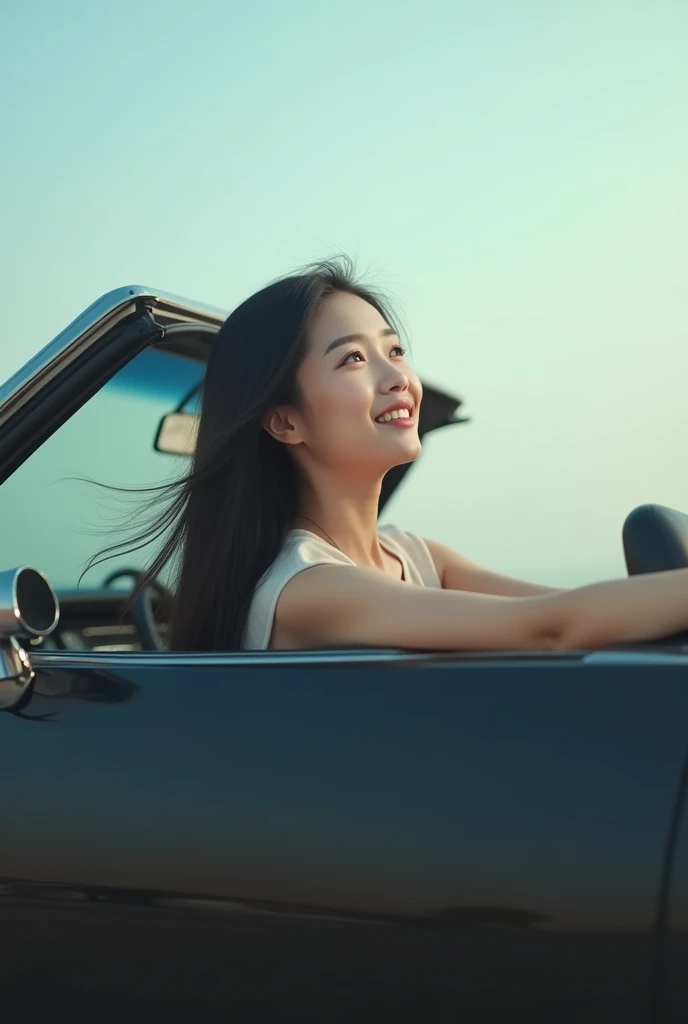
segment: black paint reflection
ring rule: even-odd
[[[249,912],[312,919],[325,919],[347,922],[431,928],[474,930],[485,929],[535,930],[552,923],[552,916],[535,911],[509,907],[468,906],[433,909],[414,915],[354,912],[349,909],[335,906],[323,906],[236,897],[222,899],[210,893],[190,893],[150,888],[134,888],[92,884],[84,885],[20,878],[0,877],[0,898],[11,900],[45,901],[51,903],[79,901],[143,907],[222,911],[229,913]]]
[[[15,716],[0,717],[0,771],[4,780],[3,819],[13,824],[0,845],[0,933],[13,935],[12,949],[0,959],[0,977],[13,998],[36,999],[34,968],[74,1015],[92,1013],[94,991],[134,1019],[142,1007],[167,1009],[171,996],[198,1021],[223,1013],[242,1020],[373,1021],[647,1021],[659,873],[686,733],[688,694],[682,674],[523,666],[506,670],[497,665],[478,670],[361,670],[131,669],[118,675],[77,668],[40,674],[27,714],[52,714],[52,727],[40,729]]]
[[[38,673],[34,681],[17,705],[7,711],[7,713],[26,720],[36,722],[52,722],[56,713],[56,709],[44,710],[44,704],[41,698],[46,698],[50,701],[72,698],[99,703],[114,704],[129,700],[135,693],[137,688],[135,684],[111,672],[90,669],[86,671],[63,670],[43,671]],[[30,713],[26,710],[29,704],[33,705]]]
[[[114,704],[129,700],[134,696],[138,688],[133,682],[113,672],[91,669],[73,670],[43,670],[37,674],[34,686],[36,696],[54,699],[73,698],[99,703]]]

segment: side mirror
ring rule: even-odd
[[[35,675],[28,653],[21,645],[18,638],[23,636],[34,637],[47,635],[55,629],[59,620],[59,605],[56,594],[44,575],[37,570],[29,567],[21,567],[0,572],[0,710],[13,707],[21,700]]]
[[[198,414],[181,412],[174,412],[166,415],[161,421],[154,444],[155,450],[165,453],[177,455],[193,455],[195,448],[199,422]]]

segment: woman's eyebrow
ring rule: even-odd
[[[343,345],[355,342],[363,342],[369,340],[369,336],[361,333],[356,333],[341,337],[331,342],[327,347],[324,353],[323,358],[333,350]],[[379,331],[379,337],[396,336],[396,331],[389,327]]]

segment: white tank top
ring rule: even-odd
[[[243,636],[242,650],[263,650],[268,648],[272,631],[275,610],[280,593],[289,580],[306,568],[321,564],[355,565],[351,559],[319,536],[307,530],[298,529],[289,531],[284,545],[274,562],[259,582],[254,592]],[[400,560],[403,570],[404,581],[412,584],[441,588],[441,582],[428,547],[423,539],[392,525],[385,525],[378,528],[378,536],[382,547]]]

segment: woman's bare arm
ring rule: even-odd
[[[306,648],[330,645],[356,645],[446,650],[589,650],[615,643],[650,640],[688,629],[688,568],[588,585],[577,589],[531,597],[514,598],[417,586],[392,579],[373,569],[345,566],[317,565],[298,573],[284,588],[277,604],[273,647]]]
[[[560,588],[546,587],[493,572],[471,561],[448,546],[426,539],[425,543],[429,549],[444,589],[458,590],[470,592],[515,597],[535,596],[560,592]]]

